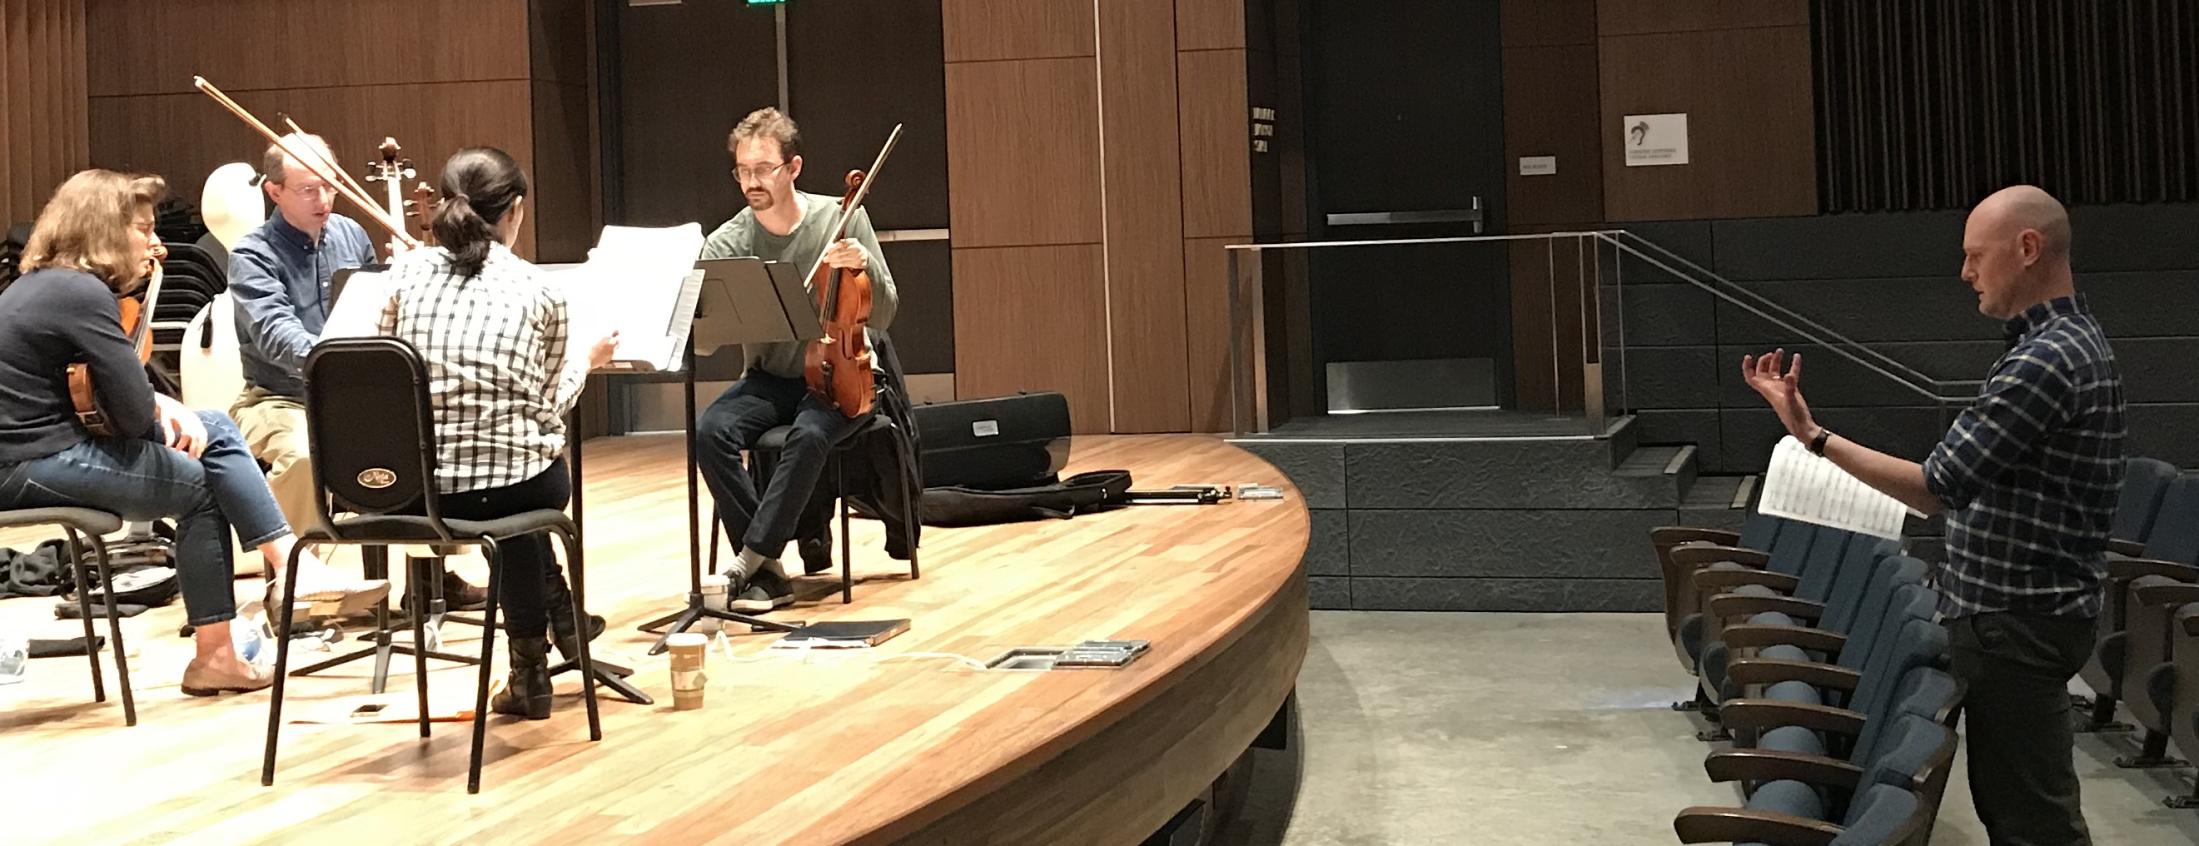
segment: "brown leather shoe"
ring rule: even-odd
[[[216,670],[195,659],[187,667],[182,677],[181,688],[184,693],[191,696],[214,696],[224,692],[247,692],[259,690],[271,686],[273,679],[272,671],[248,665],[238,664],[245,671],[241,674],[231,670]]]

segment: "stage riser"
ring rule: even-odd
[[[1246,442],[1239,444],[1285,471],[1308,501],[1311,533],[1306,554],[1310,601],[1317,609],[1513,611],[1651,611],[1660,606],[1655,564],[1645,536],[1652,527],[1675,524],[1738,527],[1742,512],[1685,498],[1696,477],[1693,458],[1667,449],[1625,460],[1633,449],[1633,426],[1621,426],[1618,438],[1597,440]],[[1678,472],[1667,474],[1658,455],[1680,457]]]

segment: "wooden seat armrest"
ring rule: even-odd
[[[1663,526],[1650,529],[1650,538],[1653,545],[1660,549],[1669,549],[1683,543],[1695,542],[1721,546],[1738,546],[1740,536],[1738,532],[1730,530],[1682,526]]]
[[[1850,736],[1859,736],[1865,721],[1864,715],[1851,710],[1830,706],[1762,699],[1734,699],[1726,702],[1719,709],[1721,725],[1729,730],[1744,729],[1761,732],[1785,726],[1795,726],[1811,730]]]
[[[1752,809],[1699,806],[1684,809],[1675,820],[1673,829],[1682,843],[1728,843],[1747,842],[1764,843],[1773,846],[1827,846],[1844,831],[1841,827],[1833,823],[1796,816]]]
[[[1758,658],[1745,658],[1730,662],[1727,669],[1728,678],[1735,683],[1749,685],[1768,685],[1786,681],[1800,681],[1822,689],[1852,692],[1861,678],[1859,673],[1849,668],[1826,663]]]
[[[1830,655],[1837,655],[1845,645],[1845,635],[1809,627],[1759,624],[1738,624],[1724,628],[1721,639],[1732,649],[1758,649],[1778,645],[1790,645],[1809,651]]]
[[[2176,583],[2178,584],[2159,584],[2134,587],[2130,592],[2133,599],[2143,606],[2155,607],[2162,606],[2179,606],[2186,603],[2199,602],[2199,584]]]
[[[1668,554],[1676,564],[1700,567],[1719,562],[1730,562],[1761,569],[1769,564],[1769,556],[1766,552],[1735,546],[1707,544],[1692,544],[1673,547]]]
[[[1691,581],[1698,591],[1707,595],[1730,592],[1735,588],[1745,585],[1760,585],[1784,594],[1791,594],[1799,584],[1799,579],[1791,575],[1755,569],[1717,569],[1705,568],[1694,571]]]
[[[1822,618],[1825,609],[1821,603],[1784,596],[1759,596],[1725,593],[1712,597],[1704,606],[1709,614],[1732,620],[1745,620],[1759,613],[1777,611],[1799,620],[1815,621]]]
[[[1736,749],[1712,754],[1706,758],[1705,768],[1711,780],[1718,783],[1741,781],[1758,782],[1777,780],[1790,780],[1853,792],[1860,780],[1861,768],[1851,763],[1820,755],[1761,749]]]
[[[2137,558],[2107,559],[2107,576],[2110,581],[2126,583],[2144,576],[2157,575],[2185,582],[2199,583],[2199,566],[2155,559]]]
[[[2107,547],[2108,552],[2129,557],[2135,559],[2145,557],[2145,545],[2135,541],[2111,538],[2108,542]]]

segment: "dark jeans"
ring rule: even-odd
[[[1993,613],[1946,619],[1951,641],[1951,671],[1966,686],[1963,709],[1972,800],[1993,844],[2086,844],[2090,842],[2080,803],[2080,787],[2072,760],[2073,736],[2067,683],[2085,663],[2094,645],[2095,619],[2006,613]]]
[[[237,541],[249,549],[290,532],[262,474],[232,421],[220,412],[200,411],[199,416],[208,434],[207,446],[196,460],[163,444],[143,439],[90,439],[43,458],[0,467],[0,508],[85,507],[111,512],[131,521],[178,517],[175,549],[179,581],[190,625],[222,623],[235,617],[232,549],[228,538],[233,526]]]
[[[537,638],[547,635],[546,580],[558,573],[551,535],[540,532],[499,541],[498,601],[506,616],[505,629],[512,637]],[[558,459],[538,475],[513,485],[440,495],[441,513],[445,518],[463,520],[490,520],[537,509],[564,509],[571,496],[571,475],[564,460]]]
[[[851,421],[810,394],[804,382],[751,370],[702,412],[697,424],[697,465],[712,494],[728,537],[736,540],[736,549],[747,548],[770,559],[780,556],[795,530],[796,524],[828,462],[831,449],[851,428]],[[768,486],[760,497],[740,457],[766,432],[780,425],[792,425],[785,446],[770,474]]]

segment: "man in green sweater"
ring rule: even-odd
[[[746,346],[743,377],[703,411],[697,423],[697,462],[728,534],[739,550],[730,567],[732,608],[762,612],[792,602],[792,590],[779,559],[824,469],[831,449],[855,422],[810,395],[803,380],[804,342]],[[805,273],[822,257],[827,266],[851,270],[866,269],[874,285],[870,327],[883,331],[891,325],[898,304],[895,286],[866,213],[858,208],[846,229],[847,238],[829,243],[838,212],[839,198],[796,191],[794,185],[802,169],[799,132],[794,122],[774,108],[753,111],[732,130],[727,144],[747,206],[709,236],[702,254],[703,258],[754,257],[787,263]],[[767,431],[782,425],[792,426],[767,487],[759,494],[741,462],[741,454]]]

